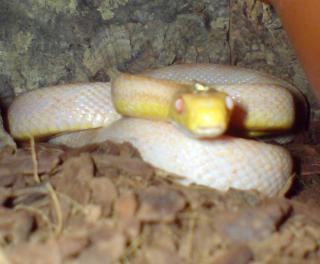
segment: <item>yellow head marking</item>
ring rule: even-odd
[[[208,92],[210,91],[210,87],[209,86],[205,86],[205,85],[199,83],[195,83],[193,87],[194,92]]]
[[[206,86],[199,84],[195,84],[191,90],[192,91],[183,91],[175,98],[170,111],[170,117],[172,122],[185,129],[189,132],[197,137],[215,137],[221,135],[227,130],[233,105],[233,100],[227,94],[211,90]]]

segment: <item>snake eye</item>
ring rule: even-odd
[[[175,108],[178,113],[181,113],[183,111],[184,107],[184,103],[183,99],[179,98],[175,101]]]
[[[225,99],[225,102],[228,109],[231,110],[234,108],[234,103],[233,99],[229,96],[228,95]]]

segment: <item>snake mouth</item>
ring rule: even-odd
[[[185,128],[185,127],[174,121],[171,121],[171,124],[181,132],[188,136],[189,137],[201,139],[202,138],[204,139],[209,138],[213,138],[221,136],[225,132],[226,128],[224,126],[206,127],[199,127],[195,129],[190,130]]]
[[[194,132],[196,136],[201,137],[216,137],[221,135],[225,132],[225,128],[221,126],[217,126],[219,127],[205,127],[197,128]]]

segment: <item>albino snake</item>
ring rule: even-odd
[[[213,85],[214,89],[226,93],[236,101],[236,111],[231,118],[231,126],[235,129],[255,133],[262,133],[290,129],[295,121],[295,103],[305,104],[304,99],[294,87],[283,81],[266,74],[237,67],[208,64],[198,64],[196,65],[176,65],[146,72],[139,76],[122,74],[114,81],[112,95],[110,83],[91,83],[64,85],[35,90],[18,96],[9,108],[8,115],[10,134],[17,139],[26,139],[31,136],[43,136],[68,131],[96,128],[57,136],[50,141],[76,147],[109,139],[119,142],[131,142],[140,152],[144,160],[164,170],[184,177],[183,184],[196,183],[210,186],[222,190],[231,188],[246,189],[255,189],[269,196],[275,195],[285,188],[290,181],[292,174],[292,160],[290,154],[282,147],[257,141],[224,135],[213,139],[199,139],[188,136],[167,122],[130,117],[121,117],[113,107],[112,96],[116,98],[115,104],[123,113],[128,114],[133,111],[132,116],[144,115],[153,119],[161,119],[168,114],[168,109],[176,90],[182,88],[165,88],[166,85],[181,87],[195,81],[208,85]],[[160,84],[159,88],[152,88],[153,83]],[[148,116],[149,111],[154,112]]]

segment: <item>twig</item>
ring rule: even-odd
[[[61,207],[57,195],[55,191],[50,183],[47,183],[46,186],[48,190],[50,196],[53,202],[53,205],[55,209],[57,219],[57,223],[55,229],[55,236],[59,236],[62,232],[63,228],[63,220]]]
[[[40,183],[40,178],[38,172],[38,163],[36,153],[35,146],[35,142],[34,137],[31,136],[30,139],[30,143],[32,158],[33,167],[33,171],[34,179],[36,183]]]

